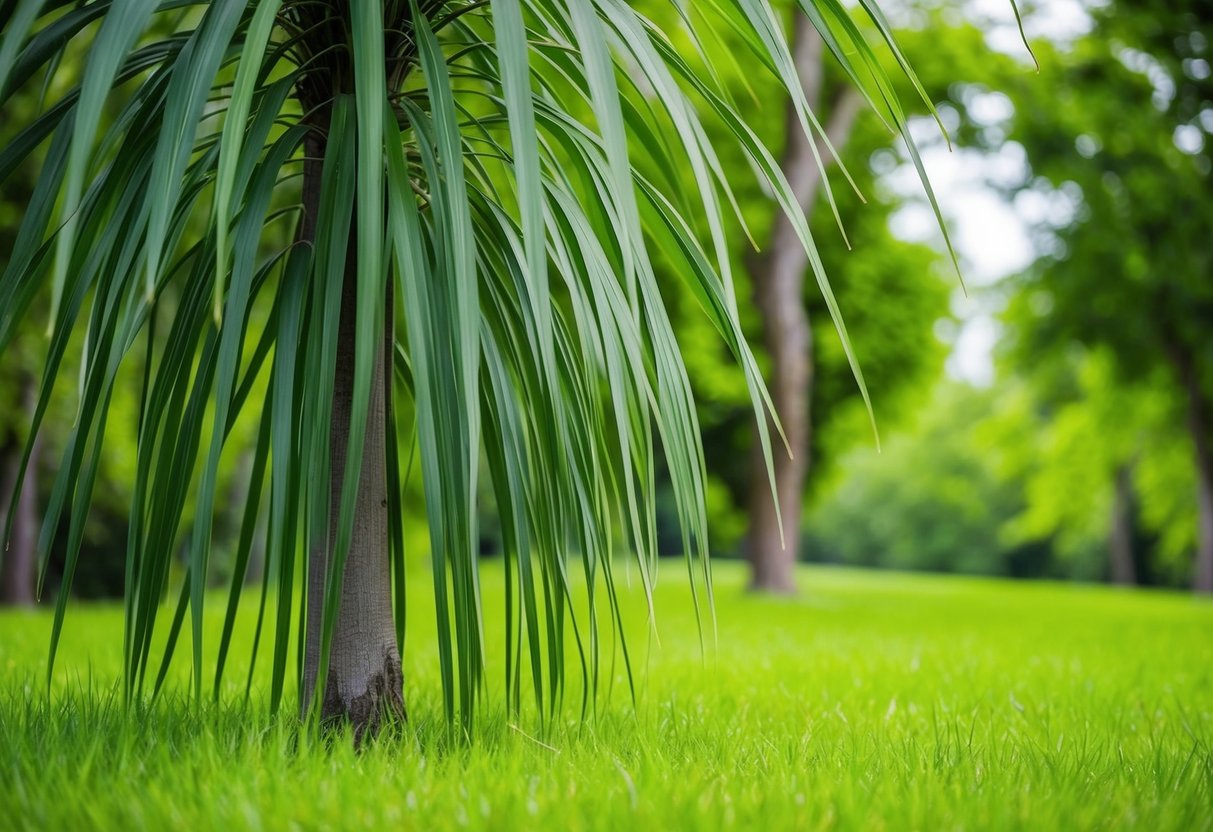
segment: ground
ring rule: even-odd
[[[290,717],[268,718],[259,687],[246,710],[236,681],[218,706],[189,704],[185,675],[173,675],[173,691],[149,711],[124,711],[116,684],[121,651],[121,608],[83,605],[71,613],[50,702],[42,679],[49,614],[6,612],[0,621],[0,828],[285,828],[704,829],[1213,829],[1213,604],[1185,594],[822,569],[802,570],[800,598],[748,597],[737,565],[716,565],[717,643],[702,653],[683,570],[666,567],[657,595],[658,630],[633,708],[621,683],[584,724],[571,701],[557,725],[548,729],[502,711],[499,674],[491,668],[485,711],[472,744],[448,741],[423,603],[428,581],[418,574],[405,651],[409,731],[355,754],[349,742],[301,743]],[[490,610],[500,606],[499,572],[490,567],[483,587]]]

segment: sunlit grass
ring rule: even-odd
[[[718,645],[702,656],[684,573],[669,567],[658,591],[659,635],[641,680],[640,706],[633,712],[621,681],[587,724],[577,720],[579,698],[570,691],[564,719],[549,729],[504,715],[498,655],[492,661],[485,711],[473,744],[452,743],[445,732],[424,580],[417,580],[406,649],[406,697],[412,722],[402,738],[385,739],[359,755],[342,740],[325,747],[300,744],[292,719],[266,717],[259,686],[247,711],[240,704],[244,666],[236,660],[222,705],[197,709],[182,698],[188,677],[173,676],[172,692],[149,711],[124,711],[115,687],[121,660],[121,616],[117,606],[82,606],[70,614],[54,694],[48,702],[41,687],[48,614],[0,613],[0,826],[39,828],[318,828],[334,826],[656,829],[673,827],[927,829],[975,828],[1074,829],[1117,827],[1196,830],[1213,827],[1213,604],[1177,594],[811,569],[801,573],[801,599],[759,599],[742,593],[743,572],[724,563],[717,566]],[[501,604],[497,567],[486,569],[486,603]]]

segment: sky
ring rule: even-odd
[[[922,119],[911,125],[938,200],[959,258],[968,293],[961,290],[958,280],[951,302],[960,326],[943,327],[940,334],[952,344],[947,366],[950,375],[983,386],[993,382],[993,349],[998,338],[997,299],[992,288],[999,280],[1028,266],[1036,256],[1027,226],[1043,218],[1060,219],[1058,214],[1068,210],[1065,199],[1024,193],[1011,205],[992,187],[992,183],[1021,181],[1028,161],[1021,145],[1009,142],[996,154],[985,154],[975,150],[957,149],[949,152],[932,119]],[[886,185],[908,201],[891,218],[893,232],[903,239],[929,242],[943,252],[944,243],[934,215],[926,201],[918,175],[905,156],[885,180]],[[1090,21],[1081,0],[1047,0],[1039,5],[1020,4],[1028,40],[1068,41],[1086,32]],[[969,0],[963,13],[983,27],[989,48],[1024,59],[1026,72],[1034,71],[1019,34],[1010,0]],[[979,95],[970,104],[970,113],[993,126],[1013,113],[1010,101],[996,91]],[[940,111],[946,125],[948,112]]]

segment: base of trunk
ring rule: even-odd
[[[404,722],[407,716],[403,696],[403,679],[400,656],[393,644],[383,649],[381,663],[364,673],[356,681],[350,677],[342,679],[336,667],[330,668],[321,709],[321,721],[324,726],[334,727],[348,722],[353,728],[356,747],[369,737],[375,737],[384,726]]]
[[[763,580],[757,579],[753,579],[747,586],[748,591],[758,593],[773,595],[795,596],[797,592],[794,581],[785,579],[767,579]]]
[[[764,506],[755,506],[751,514],[756,517],[747,546],[747,556],[751,567],[750,580],[748,586],[748,591],[780,595],[793,595],[797,593],[795,575],[798,552],[790,539],[786,548],[781,543],[773,510]],[[794,506],[785,506],[785,510],[794,511]]]

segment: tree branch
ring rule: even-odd
[[[785,117],[785,146],[781,165],[798,205],[807,218],[810,213],[825,170],[838,162],[829,146],[840,152],[848,140],[856,119],[864,104],[864,97],[855,89],[847,85],[835,95],[829,105],[829,118],[824,127],[824,135],[807,136],[801,122],[796,102],[788,100]],[[820,112],[824,85],[824,41],[807,16],[798,13],[795,21],[792,53],[809,108],[815,112]],[[779,233],[777,228],[772,237]]]

